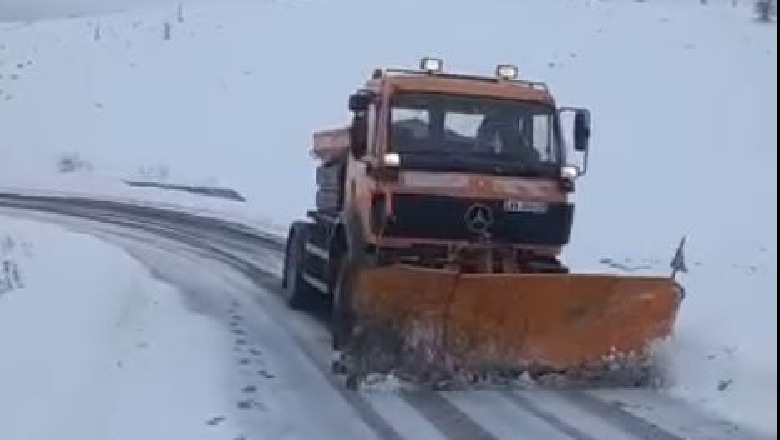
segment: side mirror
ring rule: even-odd
[[[577,109],[575,113],[574,122],[574,150],[582,152],[588,150],[591,131],[591,123],[590,112],[585,109]]]
[[[367,111],[373,97],[368,93],[362,91],[351,95],[349,98],[349,110],[352,112],[363,112]]]
[[[367,143],[368,121],[367,116],[365,112],[356,112],[353,118],[352,124],[350,128],[350,150],[355,159],[361,159],[367,154]]]

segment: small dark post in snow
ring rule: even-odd
[[[165,22],[164,27],[164,38],[165,40],[169,40],[171,39],[171,35],[172,27],[170,23],[169,22]]]
[[[181,3],[179,3],[177,9],[177,20],[180,24],[181,23],[184,21],[184,17],[183,4]]]
[[[758,20],[762,22],[769,22],[772,20],[772,16],[776,14],[776,4],[774,0],[756,0],[754,7],[756,12],[758,16]]]
[[[101,38],[101,31],[100,24],[98,23],[95,28],[94,31],[94,41],[99,41]]]

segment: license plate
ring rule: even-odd
[[[543,213],[547,211],[548,207],[547,203],[541,202],[528,201],[510,200],[506,200],[504,203],[504,210],[507,212],[522,212],[539,213]]]

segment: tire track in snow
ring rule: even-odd
[[[470,417],[444,398],[434,392],[418,393],[402,393],[403,399],[420,412],[424,417],[450,440],[499,440]]]
[[[522,410],[533,415],[542,420],[562,433],[567,435],[575,440],[600,440],[597,438],[589,435],[578,428],[567,423],[551,412],[545,410],[534,404],[526,396],[510,391],[500,391],[501,395]]]
[[[284,308],[274,302],[262,300],[262,305],[273,311],[267,315],[281,328],[285,329],[308,360],[322,375],[328,383],[355,412],[360,418],[376,435],[379,440],[406,440],[387,421],[379,412],[375,409],[359,394],[351,391],[340,384],[337,378],[330,374],[327,362],[317,354],[317,347],[304,337],[299,330],[288,324]],[[258,271],[252,269],[259,269],[222,250],[215,247],[213,243],[206,242],[210,237],[196,234],[195,231],[172,231],[168,227],[156,233],[187,244],[196,248],[206,249],[210,251],[221,261],[232,267],[263,287],[267,291],[280,294],[280,281],[276,276],[262,270]],[[149,232],[154,232],[155,226],[139,225],[140,228]]]
[[[328,369],[326,364],[317,354],[317,349],[294,328],[284,321],[283,317],[278,313],[269,313],[270,317],[289,332],[300,348],[303,353],[309,360],[322,374],[335,391],[349,404],[367,426],[371,428],[380,440],[405,440],[369,402],[360,395],[344,387]],[[279,287],[272,283],[273,277],[267,275],[261,282],[267,290],[278,292]],[[268,301],[263,301],[264,305],[276,308]]]
[[[644,439],[665,440],[684,440],[683,438],[664,430],[658,426],[623,410],[618,407],[576,390],[570,391],[566,390],[559,393],[565,398],[601,418],[612,423],[628,432],[634,433]]]

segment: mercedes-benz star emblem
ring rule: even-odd
[[[464,217],[467,228],[471,231],[477,233],[484,233],[494,223],[493,213],[490,207],[483,204],[475,204],[470,206],[466,212]]]

